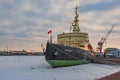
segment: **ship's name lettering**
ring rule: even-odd
[[[73,51],[69,49],[64,49],[64,51],[71,52]]]

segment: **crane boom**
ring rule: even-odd
[[[112,27],[105,36],[101,38],[101,42],[104,44],[106,41],[108,37],[112,31],[115,26],[114,24]]]
[[[115,23],[112,27],[104,37],[102,37],[100,42],[98,42],[98,49],[100,53],[102,53],[102,49],[103,45],[106,41],[108,37],[112,31],[115,26]]]

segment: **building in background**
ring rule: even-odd
[[[111,57],[120,58],[120,49],[114,48],[106,48],[104,51],[105,55]]]

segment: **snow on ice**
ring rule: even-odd
[[[92,64],[92,63],[81,65],[67,67],[53,68],[45,61],[44,56],[0,56],[0,80],[95,80],[110,74],[120,71],[120,66],[107,65],[99,64]]]

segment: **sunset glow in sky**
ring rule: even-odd
[[[53,41],[56,42],[56,35],[65,32],[69,32],[69,27],[74,18],[74,9],[76,5],[81,6],[79,9],[79,17],[80,23],[79,21],[80,28],[82,32],[87,32],[89,35],[89,39],[95,50],[97,45],[97,44],[104,35],[110,30],[113,24],[117,24],[110,35],[107,40],[107,44],[104,45],[104,48],[109,47],[113,47],[120,48],[120,0],[0,0],[0,50],[6,50],[8,45],[9,50],[20,50],[24,49],[28,51],[41,51],[41,44],[43,43],[45,47],[45,44],[49,38],[49,36],[47,33],[49,29],[52,29],[53,33]]]

